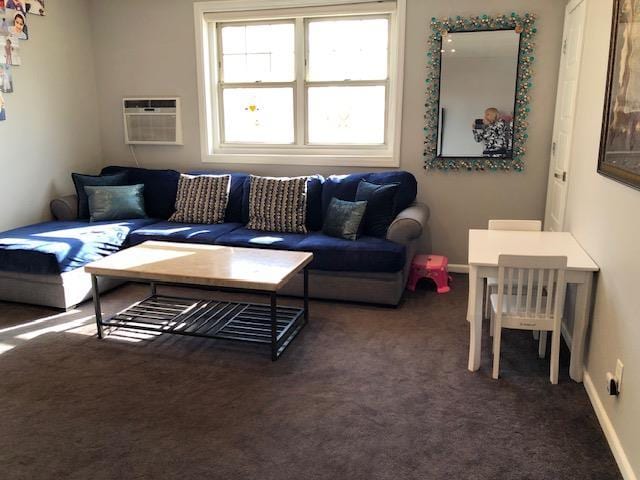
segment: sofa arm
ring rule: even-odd
[[[65,221],[76,220],[78,216],[77,201],[77,195],[75,194],[70,195],[54,199],[50,203],[50,209],[53,216],[56,220]]]
[[[425,204],[415,203],[399,213],[391,224],[387,232],[386,238],[397,243],[406,244],[420,237],[425,229],[429,218],[429,209]]]

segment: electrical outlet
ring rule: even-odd
[[[615,374],[615,378],[617,383],[617,387],[618,393],[621,391],[623,372],[624,366],[619,358],[618,360],[617,358]]]

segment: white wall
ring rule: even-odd
[[[429,204],[432,214],[430,222],[433,238],[433,251],[448,255],[452,263],[467,263],[467,229],[486,226],[488,218],[538,218],[543,217],[562,25],[564,2],[556,0],[486,0],[482,2],[475,0],[408,0],[407,15],[405,80],[401,158],[401,168],[416,174],[419,184],[418,200]],[[508,13],[531,11],[539,14],[535,69],[533,81],[530,139],[527,149],[527,170],[523,173],[425,173],[423,166],[423,126],[427,39],[430,32],[429,20],[434,16]],[[132,164],[132,159],[123,141],[121,98],[130,95],[177,95],[182,97],[185,135],[183,147],[142,147],[137,149],[139,159],[144,166],[182,169],[221,168],[250,171],[258,174],[289,175],[312,173],[330,174],[372,169],[265,166],[261,165],[222,165],[201,163],[200,152],[192,0],[90,0],[99,94],[102,141],[105,164]],[[426,238],[422,249],[430,248]]]
[[[481,156],[485,145],[475,141],[472,131],[472,124],[476,118],[483,118],[485,109],[491,107],[497,108],[502,114],[513,115],[514,110],[517,67],[517,59],[507,57],[455,58],[449,57],[443,62],[442,71],[441,107],[445,109],[445,118],[442,142],[444,155]]]
[[[88,19],[88,4],[83,0],[58,0],[47,3],[48,17],[29,16],[30,40],[21,42],[22,67],[14,67],[14,93],[5,94],[7,120],[0,123],[0,223],[0,231],[49,218],[48,202],[54,197],[74,192],[70,176],[71,171],[96,172],[102,163],[98,123],[96,93],[91,38]]]
[[[618,458],[623,471],[635,470],[635,476],[640,478],[640,225],[638,214],[640,210],[640,192],[599,175],[596,170],[603,109],[608,55],[612,0],[588,0],[587,23],[576,110],[575,134],[572,148],[566,226],[601,268],[598,278],[586,365],[587,375],[595,387],[595,405],[602,404],[606,417],[601,421],[606,433],[609,420],[613,429],[613,449],[616,454],[615,436],[628,462],[625,468],[624,459]],[[621,359],[625,366],[621,396],[617,398],[608,396],[605,387],[606,371],[614,371],[617,357]]]

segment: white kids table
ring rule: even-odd
[[[583,360],[587,329],[590,315],[593,278],[599,268],[569,232],[512,231],[498,230],[480,230],[470,229],[469,234],[469,290],[467,319],[470,323],[469,371],[477,371],[480,365],[483,309],[483,278],[498,278],[498,258],[500,254],[523,255],[547,255],[567,257],[567,283],[577,285],[573,324],[570,332],[563,324],[563,335],[571,351],[570,376],[575,382],[581,382],[583,375]]]

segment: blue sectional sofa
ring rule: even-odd
[[[125,171],[130,184],[144,183],[145,207],[149,218],[143,219],[91,223],[77,218],[77,198],[73,195],[52,201],[51,208],[55,220],[0,233],[0,300],[37,304],[61,308],[69,308],[87,299],[91,292],[90,279],[82,267],[88,263],[128,247],[150,240],[197,243],[257,248],[308,251],[315,255],[310,271],[310,296],[317,298],[367,302],[395,305],[399,302],[406,284],[410,261],[415,252],[417,241],[427,227],[428,208],[414,203],[417,187],[415,178],[407,172],[394,171],[323,177],[317,175],[309,178],[307,185],[307,234],[254,231],[245,228],[248,218],[249,174],[232,172],[229,201],[224,223],[211,225],[174,223],[166,221],[173,212],[180,172],[174,171],[111,166],[103,169],[103,175]],[[321,233],[323,218],[332,197],[353,201],[360,179],[382,184],[396,182],[400,183],[397,201],[397,215],[385,238],[361,237],[356,242],[327,236]],[[294,278],[283,290],[283,294],[300,295],[302,291],[302,278]],[[116,285],[117,281],[105,279],[99,288],[106,290]],[[208,171],[191,172],[191,174],[220,173]]]

